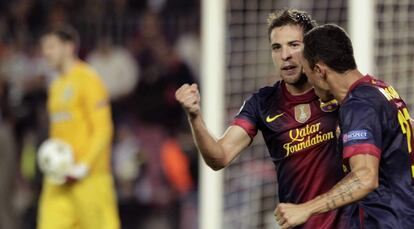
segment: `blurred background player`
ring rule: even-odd
[[[196,143],[206,163],[214,170],[219,170],[230,164],[240,153],[244,149],[248,147],[259,130],[261,130],[265,140],[272,159],[276,167],[279,186],[279,201],[286,202],[301,203],[311,199],[330,189],[343,176],[341,159],[336,149],[337,105],[322,106],[306,76],[302,73],[301,58],[303,47],[303,37],[306,32],[313,28],[316,24],[306,12],[293,9],[277,11],[269,15],[268,33],[271,44],[273,62],[276,68],[280,70],[282,80],[270,87],[264,87],[254,94],[245,102],[233,123],[220,139],[215,139],[209,132],[204,123],[200,109],[200,98],[198,89],[196,84],[189,85],[185,83],[176,93],[176,97],[186,110]],[[315,216],[300,228],[341,228],[340,211]]]
[[[298,205],[286,204],[280,204],[276,214],[282,228],[290,228],[306,221],[309,216],[333,210],[345,205],[360,201],[350,207],[350,216],[348,228],[414,228],[414,172],[412,148],[413,139],[409,113],[406,104],[392,86],[369,75],[364,75],[358,70],[355,62],[351,40],[341,27],[332,24],[316,27],[305,36],[304,69],[311,82],[317,87],[330,91],[341,104],[340,119],[341,134],[340,141],[340,147],[344,158],[349,164],[351,172],[328,192],[306,203]]]
[[[79,43],[77,31],[67,25],[50,30],[43,35],[41,42],[43,54],[51,67],[56,70],[59,76],[51,84],[48,97],[48,108],[50,119],[50,138],[58,138],[68,143],[72,146],[76,163],[69,173],[66,184],[60,185],[54,185],[45,180],[42,192],[39,209],[38,224],[39,229],[77,228],[84,229],[100,228],[105,229],[120,229],[112,176],[110,172],[110,152],[113,129],[107,91],[97,73],[88,65],[78,59],[76,54]]]

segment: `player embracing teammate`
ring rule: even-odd
[[[283,228],[414,228],[414,188],[413,183],[414,171],[413,136],[409,113],[405,103],[391,86],[368,75],[364,76],[357,70],[350,39],[342,29],[334,25],[316,26],[307,13],[293,9],[275,11],[269,18],[269,37],[273,62],[282,79],[272,86],[262,88],[246,100],[233,123],[219,139],[214,138],[205,126],[200,109],[200,96],[196,85],[183,85],[176,93],[176,97],[186,111],[196,144],[206,163],[215,170],[222,169],[231,163],[243,149],[247,148],[259,129],[262,133],[271,157],[276,167],[280,203],[275,212],[276,221]],[[350,171],[345,177],[342,172],[343,161]],[[341,132],[338,139],[336,129],[339,118]],[[336,100],[329,101],[329,95],[333,95]],[[338,104],[334,101],[339,101],[341,107],[338,113]],[[323,102],[318,99],[316,93],[322,98]]]
[[[304,70],[310,81],[315,87],[325,90],[329,90],[341,105],[339,117],[341,130],[340,143],[340,152],[350,168],[350,172],[328,192],[302,204],[279,204],[276,217],[282,228],[289,228],[306,222],[309,217],[336,209],[348,204],[347,219],[347,228],[404,229],[414,228],[414,169],[413,136],[410,116],[406,105],[404,101],[392,86],[369,75],[362,75],[358,70],[354,59],[352,45],[350,39],[344,30],[338,26],[331,24],[314,28],[303,38],[305,43],[303,64]]]
[[[268,32],[273,62],[282,79],[271,86],[262,88],[246,100],[234,121],[221,138],[215,139],[209,132],[205,126],[200,108],[200,96],[196,85],[183,85],[176,93],[176,98],[183,106],[187,113],[189,122],[192,128],[195,141],[206,163],[212,168],[216,170],[222,169],[231,163],[244,148],[248,147],[259,130],[262,132],[264,139],[277,172],[277,179],[279,186],[279,200],[283,202],[302,203],[312,199],[332,188],[343,176],[341,156],[337,152],[336,135],[338,111],[336,102],[321,103],[307,77],[303,74],[301,61],[304,34],[317,25],[306,12],[293,9],[278,10],[268,16]],[[313,216],[304,224],[298,228],[315,229],[313,228],[330,229],[343,228],[341,218],[341,210],[336,210]]]

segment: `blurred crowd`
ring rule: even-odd
[[[197,154],[185,116],[174,96],[175,90],[184,83],[198,82],[199,62],[199,0],[15,0],[11,1],[0,1],[0,208],[0,228],[35,228],[38,196],[41,189],[41,175],[36,164],[36,153],[38,146],[48,137],[48,120],[46,108],[47,88],[56,75],[46,64],[39,51],[39,37],[47,27],[62,24],[71,24],[79,31],[81,40],[79,56],[92,65],[102,77],[110,95],[115,129],[112,156],[112,166],[116,184],[122,228],[129,229],[142,228],[161,229],[168,228],[187,229],[196,228],[197,211]]]

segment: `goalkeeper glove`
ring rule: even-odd
[[[76,164],[72,166],[72,167],[68,172],[68,173],[66,176],[66,183],[72,183],[80,180],[87,176],[89,172],[89,168],[87,165],[83,164]]]

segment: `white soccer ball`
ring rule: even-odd
[[[74,164],[73,150],[69,144],[61,140],[57,139],[48,139],[41,144],[38,151],[38,162],[40,169],[44,174],[47,180],[48,180],[52,183],[60,185],[66,182],[66,176],[71,168]]]

